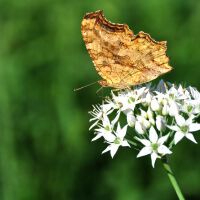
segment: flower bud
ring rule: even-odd
[[[151,102],[151,109],[154,111],[159,111],[160,110],[160,106],[157,100],[155,99],[154,98]]]
[[[169,106],[166,104],[165,103],[162,109],[162,115],[168,115],[169,113]]]
[[[141,109],[141,116],[146,119],[147,119],[148,115],[147,116],[147,112],[145,112],[145,111]]]
[[[151,124],[149,121],[144,118],[142,121],[142,124],[146,129],[150,128]]]
[[[135,117],[132,112],[129,112],[127,115],[127,122],[130,127],[134,127],[135,125],[136,118]]]
[[[173,101],[171,101],[169,107],[169,114],[170,116],[174,116],[178,115],[179,112],[177,104]]]
[[[161,131],[165,129],[165,121],[163,117],[159,115],[156,117],[156,126],[159,131]]]
[[[136,121],[135,124],[135,130],[140,134],[144,134],[145,132],[144,127],[142,127],[141,123],[138,121]]]
[[[153,118],[153,113],[151,109],[149,108],[148,107],[147,114],[147,115],[149,119],[152,118]]]
[[[148,92],[146,96],[145,101],[147,104],[150,104],[152,99],[151,94]]]

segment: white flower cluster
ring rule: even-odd
[[[149,84],[137,87],[133,90],[128,89],[126,90],[121,90],[117,92],[111,91],[111,97],[106,97],[102,105],[93,106],[93,110],[90,113],[92,117],[89,121],[93,122],[89,129],[94,129],[95,136],[92,140],[92,142],[102,137],[108,145],[106,149],[102,153],[108,152],[108,150],[113,158],[120,146],[127,147],[131,147],[131,145],[135,148],[139,150],[137,157],[148,155],[151,155],[152,166],[154,167],[156,159],[168,154],[172,154],[172,147],[185,138],[195,143],[197,143],[193,135],[193,132],[200,130],[200,124],[195,122],[199,116],[200,110],[200,93],[195,88],[191,87],[185,88],[181,85],[177,86],[168,82],[166,84],[162,79],[156,87],[154,87]]]

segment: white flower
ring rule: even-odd
[[[145,117],[138,115],[137,114],[137,118],[136,116],[138,122],[145,128],[143,129],[147,129],[150,128],[151,124]]]
[[[90,113],[89,111],[90,116],[91,114],[93,118],[90,119],[90,123],[92,121],[96,121],[90,126],[89,131],[91,129],[98,124],[99,120],[101,120],[103,117],[104,113],[102,109],[101,110],[101,106],[97,105],[92,107],[94,108],[93,109]]]
[[[157,92],[156,91],[157,97],[156,95],[157,99],[157,109],[152,107],[154,111],[158,111],[161,110],[162,114],[165,115],[175,116],[176,115],[180,112],[179,111],[178,103],[175,101],[180,99],[176,99],[176,96],[178,96],[177,91],[174,87],[169,93],[169,91],[165,94]],[[155,102],[153,103],[155,104],[154,107],[156,106]],[[159,109],[158,107],[159,104]]]
[[[120,146],[126,147],[124,146],[130,147],[130,146],[127,141],[125,138],[124,140],[124,138],[126,134],[127,129],[127,125],[125,126],[121,129],[120,125],[118,122],[118,126],[116,131],[115,134],[110,134],[109,137],[106,138],[107,143],[109,143],[109,146],[101,153],[104,153],[110,151],[111,157],[113,158],[117,151]]]
[[[180,98],[179,95],[178,91],[177,90],[174,85],[167,91],[166,95],[169,100],[175,100],[176,98]]]
[[[169,126],[168,127],[172,130],[176,131],[174,138],[174,143],[176,144],[184,137],[185,137],[195,143],[197,143],[192,133],[190,133],[196,131],[200,130],[200,124],[192,122],[193,118],[191,118],[191,117],[186,120],[180,115],[178,115],[175,117],[177,125]]]
[[[169,113],[169,106],[168,102],[169,102],[168,96],[169,95],[165,94],[155,91],[157,100],[157,107],[158,107],[159,104],[159,108],[156,109],[156,108],[152,108],[156,111],[159,111],[160,110],[163,116],[164,115],[168,115]]]
[[[97,125],[100,120],[103,120],[104,116],[106,116],[113,112],[113,106],[112,102],[111,102],[104,104],[103,102],[103,105],[99,105],[93,106],[93,110],[88,114],[92,115],[92,118],[88,121],[92,122],[90,121],[96,121],[90,126],[89,130],[90,130]]]
[[[141,102],[141,98],[144,94],[146,92],[146,88],[144,87],[141,88],[133,90],[128,90],[118,93],[118,96],[114,95],[114,93],[112,94],[114,102],[119,105],[121,111],[122,111],[126,114],[127,112],[134,111],[136,105]]]
[[[143,111],[145,110],[140,109],[141,113],[141,116],[137,116],[138,121],[142,123],[145,127],[145,128],[149,128],[151,124],[154,125],[155,125],[155,121],[153,117],[153,113],[151,109],[150,110],[150,106],[147,111]]]
[[[146,84],[142,86],[135,86],[134,89],[125,89],[113,92],[111,90],[111,97],[106,97],[101,106],[99,105],[93,106],[93,110],[89,112],[92,116],[90,120],[92,123],[90,129],[94,128],[95,135],[92,141],[102,138],[109,145],[102,153],[108,152],[108,150],[113,158],[120,146],[125,146],[130,147],[130,144],[138,148],[142,145],[137,143],[141,143],[144,145],[141,149],[137,157],[145,156],[149,154],[151,156],[152,166],[154,167],[156,159],[160,158],[166,154],[171,154],[171,148],[175,145],[182,139],[185,137],[195,143],[197,143],[193,135],[193,132],[200,130],[200,123],[197,123],[198,117],[200,117],[200,94],[196,88],[191,87],[185,88],[181,85],[172,84],[161,80],[157,86],[157,87],[150,84]],[[127,130],[129,131],[129,134],[125,137]],[[122,122],[123,124],[123,128],[119,127]]]
[[[189,90],[194,100],[200,100],[200,94],[197,90],[197,89],[193,87],[189,87]]]
[[[200,102],[196,102],[196,100],[188,100],[184,102],[181,108],[181,111],[187,114],[189,115],[187,116],[191,116],[199,113],[200,110],[198,109],[200,108],[199,105]]]
[[[142,148],[137,156],[138,157],[146,156],[147,155],[151,154],[151,156],[152,166],[154,167],[156,159],[159,158],[160,158],[164,155],[173,153],[164,145],[163,145],[166,140],[167,142],[168,136],[169,135],[166,135],[162,137],[158,138],[158,136],[153,126],[150,128],[149,135],[149,139],[150,140],[137,138],[145,147]]]
[[[104,137],[105,141],[106,139],[106,138],[110,136],[110,134],[112,134],[114,124],[112,124],[107,116],[104,116],[103,120],[102,121],[102,126],[98,127],[100,128],[95,129],[95,132],[96,136],[91,140],[94,141],[102,137]]]
[[[199,114],[200,112],[200,99],[198,100],[190,100],[193,107],[192,115],[193,114]]]
[[[116,95],[112,92],[112,98],[114,103],[116,107],[117,108],[121,110],[121,111],[125,110],[129,108],[128,102],[128,98],[127,97],[124,93],[120,93],[118,96]]]
[[[122,94],[122,92],[117,95],[119,96],[116,96],[113,92],[112,99],[113,97],[113,101],[116,106],[117,109],[118,107],[118,112],[122,112],[121,111],[125,113],[125,114],[131,111],[134,111],[135,106],[137,102],[133,101],[134,100],[131,96],[130,98],[124,91]]]
[[[113,101],[109,98],[104,101],[106,102],[103,102],[102,106],[101,104],[101,107],[104,112],[108,114],[112,113],[114,109],[118,109],[117,108]]]
[[[147,93],[149,89],[147,88],[149,87],[142,87],[140,88],[139,88],[135,90],[134,89],[134,93],[137,100],[138,99],[142,97],[143,95]]]
[[[184,88],[180,85],[178,86],[180,87],[178,87],[173,84],[170,89],[166,92],[166,96],[168,100],[178,101],[183,100],[190,98],[191,98],[189,92]]]
[[[190,87],[189,86],[188,92],[189,90],[192,96],[192,98],[187,98],[190,100],[187,100],[186,105],[189,103],[191,105],[188,107],[186,107],[185,111],[190,110],[191,112],[188,114],[199,114],[200,112],[200,94],[197,90],[196,88]],[[192,111],[191,110],[191,106],[193,107]]]
[[[179,85],[177,92],[178,92],[179,99],[190,99],[191,97],[189,93],[186,89],[181,86],[183,85]]]

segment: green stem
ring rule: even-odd
[[[164,157],[160,160],[162,160],[162,163],[165,170],[166,171],[172,185],[179,199],[180,200],[185,200],[185,199],[176,180],[172,171],[169,164],[168,165],[167,159],[168,158]]]

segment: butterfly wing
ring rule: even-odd
[[[141,32],[135,36],[128,26],[123,24],[114,24],[105,19],[105,18],[101,10],[93,13],[86,14],[82,22],[81,30],[84,41],[87,49],[98,73],[104,80],[104,86],[109,86],[117,88],[124,88],[128,86],[136,85],[150,81],[154,79],[160,75],[172,70],[168,63],[169,59],[165,54],[166,50],[166,42],[157,42],[152,39],[147,33]]]

